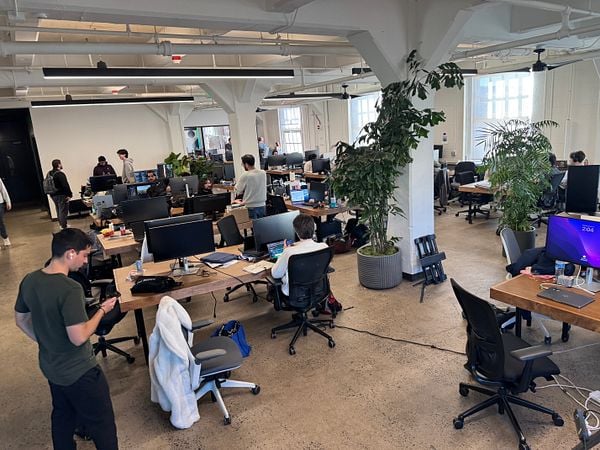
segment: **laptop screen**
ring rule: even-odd
[[[301,202],[305,201],[305,196],[303,190],[291,190],[290,193],[291,201],[294,202]]]
[[[268,243],[267,246],[267,251],[268,249],[270,259],[277,260],[284,250],[284,241],[278,241],[280,242]]]

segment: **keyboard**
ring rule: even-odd
[[[254,274],[257,274],[261,272],[266,270],[270,270],[274,265],[272,262],[264,261],[260,261],[260,262],[249,265],[243,268],[244,271]]]
[[[590,303],[594,301],[594,299],[565,289],[553,288],[546,289],[538,293],[537,296],[548,299],[570,306],[580,309]]]

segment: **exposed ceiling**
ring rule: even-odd
[[[68,2],[0,0],[0,104],[9,100],[55,100],[69,94],[76,98],[99,98],[105,96],[177,95],[190,94],[196,96],[196,107],[210,107],[216,104],[199,85],[149,80],[106,85],[106,81],[63,81],[45,80],[39,75],[41,67],[94,67],[100,59],[110,67],[140,67],[239,68],[283,67],[296,69],[296,79],[273,86],[272,94],[295,92],[342,92],[342,83],[349,83],[348,92],[353,94],[378,90],[377,79],[371,74],[352,77],[350,69],[367,65],[347,38],[350,26],[332,22],[330,27],[314,24],[315,34],[301,33],[310,26],[296,24],[296,15],[322,5],[326,1],[345,6],[344,0],[239,0],[239,17],[233,29],[230,17],[218,17],[217,1],[202,1],[207,17],[194,20],[183,11],[162,16],[143,9],[144,2],[138,1],[140,14],[134,20],[131,5],[120,7],[114,1],[101,11],[92,12],[90,0],[72,0]],[[477,9],[461,29],[459,42],[451,57],[465,68],[476,68],[482,73],[521,67],[535,61],[534,48],[545,47],[542,59],[550,64],[600,57],[600,0],[543,1],[529,0],[426,0],[430,3],[455,2]],[[263,8],[266,15],[274,14],[282,25],[275,27],[267,21],[245,20],[244,5]],[[185,44],[186,53],[175,52]],[[287,100],[293,103],[307,100]]]

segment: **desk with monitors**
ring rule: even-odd
[[[199,188],[199,180],[197,175],[192,175],[188,176],[174,177],[169,179],[169,185],[171,189],[171,195],[175,197],[184,195],[189,196],[193,195],[197,193]]]
[[[231,195],[228,191],[224,193],[205,195],[186,198],[184,202],[184,214],[203,213],[207,215],[211,215],[215,219],[219,213],[224,213],[227,206],[231,204]]]
[[[136,241],[142,241],[144,236],[144,221],[161,218],[165,218],[169,216],[169,206],[165,196],[158,197],[124,201],[120,203],[119,208],[121,211],[121,216],[124,223],[132,229]]]
[[[299,214],[298,210],[285,213],[278,214],[253,220],[253,231],[255,250],[259,252],[266,252],[267,248],[267,244],[287,240],[294,241],[296,236],[293,225],[294,220]]]
[[[89,177],[90,189],[94,192],[98,192],[111,190],[116,185],[121,183],[121,177],[117,177],[116,175],[104,175],[100,176],[93,176]]]
[[[329,159],[325,159],[322,158],[318,159],[313,159],[312,162],[312,173],[327,173],[331,172],[331,168],[330,161]]]

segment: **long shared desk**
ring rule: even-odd
[[[192,263],[199,265],[200,269],[197,275],[188,275],[178,278],[182,285],[170,291],[158,294],[143,294],[133,295],[130,290],[134,283],[129,278],[131,267],[116,268],[113,272],[117,291],[121,293],[120,302],[121,311],[134,311],[138,335],[141,340],[146,361],[148,361],[148,344],[143,309],[157,306],[163,296],[167,295],[177,300],[234,287],[242,283],[248,283],[262,279],[267,276],[267,272],[263,271],[257,274],[252,274],[243,270],[247,266],[253,263],[242,260],[226,268],[211,269],[192,259]],[[172,261],[157,263],[145,263],[143,267],[145,276],[170,274]],[[235,254],[239,254],[239,246],[231,246],[218,249],[219,252],[225,252]],[[208,272],[207,276],[202,274],[202,268]]]
[[[578,326],[596,332],[600,332],[600,293],[593,295],[577,288],[576,293],[596,299],[595,301],[580,309],[537,296],[541,289],[540,285],[542,282],[524,274],[518,276],[500,283],[490,288],[490,298],[515,306],[517,310],[515,332],[516,336],[521,336],[521,311],[533,311],[565,323]],[[563,340],[568,340],[568,329],[563,328]],[[574,288],[562,288],[566,289],[576,289]]]

